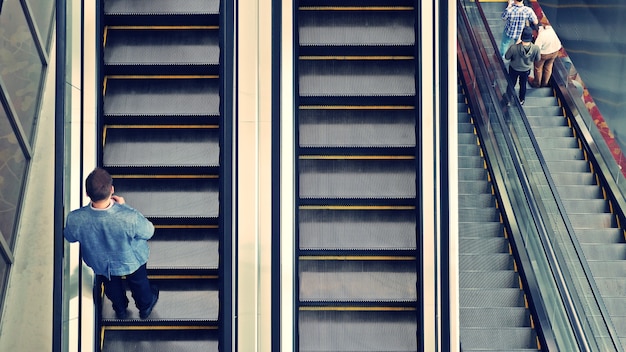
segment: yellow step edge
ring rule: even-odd
[[[412,160],[416,158],[410,155],[303,155],[299,156],[299,160]]]
[[[298,259],[304,261],[338,261],[336,260],[345,261],[412,261],[416,260],[416,256],[374,256],[344,255],[346,256],[339,255],[317,256],[299,256]]]
[[[416,206],[364,206],[358,205],[354,206],[336,205],[303,205],[298,207],[301,210],[414,210]]]
[[[298,8],[299,10],[304,11],[359,11],[411,11],[415,8],[411,6],[303,6]]]
[[[380,61],[381,60],[412,60],[416,57],[412,56],[395,56],[391,55],[387,56],[355,56],[337,55],[335,56],[299,56],[299,60],[308,60],[306,61],[315,60],[344,60],[349,61],[364,60],[368,60],[372,61],[376,60]]]
[[[315,307],[306,306],[302,307],[298,307],[300,311],[414,311],[417,309],[414,307],[345,307],[347,306],[341,307],[333,307],[327,306],[321,307],[317,306]]]
[[[299,110],[415,110],[415,106],[354,106],[332,105],[303,105],[299,106]]]

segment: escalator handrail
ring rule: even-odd
[[[543,221],[546,217],[545,212],[540,210],[540,206],[532,196],[533,193],[531,184],[522,166],[522,159],[515,146],[513,132],[508,129],[502,134],[506,140],[507,146],[512,156],[515,157],[514,163],[516,170],[517,176],[521,183],[525,193],[528,205],[537,226],[538,234],[546,252],[546,256],[554,276],[556,284],[563,300],[564,306],[579,347],[586,351],[589,350],[588,342],[582,328],[572,296],[564,278],[564,274],[551,241],[548,235],[548,223]],[[459,1],[459,11],[462,15],[468,29],[468,33],[472,33],[469,38],[474,48],[482,48],[473,34],[471,26],[460,0]],[[505,121],[503,112],[499,108],[500,104],[492,104],[497,107],[495,115],[502,127],[508,125]],[[486,84],[485,87],[490,90],[490,96],[497,96],[495,90],[491,84]],[[483,25],[488,28],[487,21],[481,9],[480,13],[483,20]],[[482,61],[480,69],[484,72],[490,72]],[[493,36],[489,30],[488,32],[492,43],[495,43]],[[527,127],[529,127],[522,110],[522,116]],[[509,83],[509,94],[511,94],[512,87]],[[536,141],[533,140],[536,150],[537,148]],[[541,160],[542,163],[545,167],[545,161]],[[477,96],[477,93],[471,96]],[[538,295],[539,290],[536,287]],[[521,106],[517,107],[521,110]]]
[[[513,89],[513,85],[509,82],[507,89],[508,98],[500,101],[512,101],[516,102],[517,107],[534,148],[537,153],[538,160],[544,172],[545,177],[554,199],[572,244],[575,250],[586,278],[593,278],[592,273],[568,216],[560,196],[556,190],[556,185],[547,167],[547,164],[541,152],[533,133],[531,133],[531,126],[523,110],[515,97],[515,93]],[[582,102],[580,99],[574,99],[570,91],[565,88],[564,82],[567,82],[568,75],[560,58],[555,64],[553,71],[553,81],[557,83],[555,89],[560,92],[566,89],[568,99],[565,99],[565,109],[568,110],[572,106],[576,106],[581,115],[587,115],[587,121],[591,120],[587,110],[579,107]],[[589,279],[588,282],[595,299],[597,305],[606,323],[608,315],[608,311],[602,299],[598,299],[601,295],[594,279]],[[610,187],[613,193],[615,201],[620,205],[618,208],[624,220],[622,211],[626,208],[626,203],[622,197],[617,197],[622,192],[615,192],[617,185],[613,182],[609,182],[602,171],[598,174],[607,181],[607,185],[615,185],[614,187]],[[489,29],[487,32],[492,45],[497,49],[497,44],[488,24],[487,19],[481,6],[480,0],[476,0],[475,3],[483,24]],[[606,326],[611,338],[613,346],[616,350],[620,350],[619,339],[612,323],[607,323]],[[579,131],[588,137],[589,147],[596,146],[588,131],[586,134],[581,130]],[[503,60],[496,60],[500,63],[503,72],[507,72]],[[605,164],[601,164],[600,167],[605,173],[608,169]],[[593,155],[593,149],[589,148],[584,149],[591,151]],[[575,127],[580,129],[580,125]],[[508,81],[508,75],[505,76]],[[569,116],[577,116],[573,114]]]

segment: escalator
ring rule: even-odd
[[[102,146],[99,163],[112,174],[116,193],[124,196],[128,204],[142,212],[155,226],[155,235],[149,242],[151,253],[147,266],[150,280],[160,289],[160,297],[151,315],[145,320],[139,319],[136,309],[130,309],[130,318],[122,320],[116,318],[109,301],[104,298],[99,285],[95,291],[101,311],[98,351],[218,351],[223,327],[221,248],[224,236],[221,230],[223,175],[220,58],[220,4],[218,0],[167,1],[140,1],[109,0],[101,2],[102,24],[102,108],[100,122]]]
[[[494,193],[492,182],[480,140],[465,98],[465,92],[459,90],[458,102],[459,208],[459,268],[460,334],[462,351],[534,351],[541,350],[539,341],[530,311],[526,305],[527,299],[522,284],[512,252],[503,216]]]
[[[623,293],[626,288],[626,281],[623,274],[626,267],[626,258],[623,253],[626,248],[625,234],[616,208],[617,204],[610,195],[610,191],[603,184],[599,168],[594,166],[584,145],[580,132],[575,128],[575,122],[571,120],[557,95],[554,87],[542,88],[534,88],[528,84],[526,101],[523,108],[555,186],[583,255],[590,270],[602,302],[610,319],[617,337],[622,343],[622,348],[626,348],[626,298]],[[504,3],[480,3],[487,19],[496,42],[499,43],[504,25],[500,15],[505,7]]]
[[[416,2],[409,0],[376,1],[368,0],[339,0],[331,4],[318,0],[302,0],[297,3],[296,125],[297,129],[297,261],[298,282],[296,295],[297,351],[416,351],[419,344],[419,259],[417,214],[419,201],[416,189],[419,175],[416,156],[420,154],[416,143],[418,114],[416,94],[417,56],[415,29],[417,19]]]

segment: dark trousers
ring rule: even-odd
[[[527,87],[528,78],[531,70],[523,71],[517,71],[509,66],[509,77],[514,88],[519,78],[520,87],[519,92],[519,97],[520,101],[526,100],[525,98]]]
[[[146,263],[133,273],[125,276],[136,306],[139,310],[143,310],[149,307],[152,302],[153,295],[147,275]],[[113,308],[116,312],[121,312],[126,311],[129,301],[126,295],[126,290],[121,276],[111,276],[110,281],[104,276],[98,274],[98,278],[103,282],[105,295],[111,300]]]

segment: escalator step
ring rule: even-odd
[[[209,77],[187,78],[183,76],[170,78],[165,77],[145,78],[128,78],[124,76],[120,78],[108,78],[104,98],[104,115],[109,116],[219,116],[219,80]]]
[[[460,224],[462,236],[464,237],[469,236],[471,237],[476,236],[491,237],[498,236],[502,236],[504,232],[504,227],[502,223],[498,222],[484,223],[480,223],[467,222]]]
[[[540,125],[543,122],[548,123],[552,123],[550,117],[560,117],[563,122],[563,126],[566,122],[562,108],[557,106],[551,106],[549,107],[524,107],[524,112],[531,122],[531,126],[537,126],[532,123],[537,121]],[[532,117],[542,117],[543,119],[532,120]]]
[[[571,200],[576,199],[582,200],[595,199],[602,199],[604,195],[603,194],[601,188],[595,185],[557,185],[557,190],[563,199]],[[574,161],[570,161],[573,163]],[[549,164],[550,166],[553,164]]]
[[[102,306],[102,321],[104,325],[112,325],[119,324],[144,326],[159,323],[184,322],[205,322],[213,324],[217,322],[219,311],[219,303],[217,282],[213,279],[196,278],[164,279],[154,278],[149,274],[152,284],[157,286],[160,290],[159,299],[148,319],[139,321],[137,311],[130,298],[129,311],[129,318],[124,320],[115,319],[115,314],[109,301],[105,299]],[[126,296],[131,297],[130,290]]]
[[[610,211],[609,206],[607,201],[603,199],[590,199],[583,202],[579,200],[563,200],[563,203],[568,214],[580,214],[607,213]]]
[[[562,185],[596,185],[596,180],[595,176],[591,173],[567,172],[552,172],[551,175],[555,183]]]
[[[394,159],[368,160],[339,159],[333,160],[320,159],[316,160],[304,159],[299,161],[300,175],[300,198],[352,198],[365,199],[372,198],[395,199],[411,199],[416,197],[415,185],[415,159],[403,160]]]
[[[178,3],[167,0],[135,1],[115,0],[109,0],[104,3],[104,10],[106,14],[147,14],[178,13],[182,14],[203,13],[218,13],[219,9],[219,0],[186,0],[184,6]]]
[[[564,137],[547,136],[543,137],[537,136],[537,133],[535,133],[535,136],[539,145],[542,149],[547,148],[579,148],[578,143],[576,139],[571,137],[572,136]],[[561,133],[562,128],[559,128],[557,134]],[[548,134],[546,131],[544,134]]]
[[[486,328],[495,328],[497,329],[505,327],[530,327],[530,316],[528,311],[523,305],[518,307],[490,307],[468,308],[461,308],[459,317],[462,326],[469,325]]]
[[[519,288],[493,288],[489,289],[460,289],[460,303],[461,307],[485,308],[506,307],[524,307],[525,305],[523,293]]]
[[[418,323],[417,311],[379,311],[375,312],[359,311],[300,311],[298,327],[299,339],[299,351],[347,351],[374,352],[384,351],[405,352],[416,351],[418,347],[417,339]]]
[[[108,29],[104,54],[104,62],[106,74],[142,74],[171,73],[177,67],[183,67],[177,71],[189,74],[199,74],[218,73],[220,51],[218,33],[218,29],[190,29],[183,27],[176,29],[165,27],[146,26],[138,28],[114,27]]]
[[[532,130],[535,137],[539,139],[544,138],[551,138],[568,137],[571,139],[573,135],[572,129],[567,126],[563,126],[559,127],[554,127],[542,129],[542,128]]]
[[[467,194],[459,194],[459,209],[470,208],[476,208],[495,207],[495,197],[490,193],[471,193]],[[461,219],[463,222],[472,222],[470,217],[469,219]],[[483,179],[487,177],[484,175]],[[466,221],[465,220],[470,220]]]
[[[462,195],[469,194],[477,194],[484,193],[491,194],[491,184],[487,181],[482,181],[459,181],[459,188],[458,192]]]
[[[460,278],[460,288],[502,288],[506,287],[510,288],[519,287],[518,276],[515,272],[507,270],[493,270],[489,271],[466,271]]]
[[[499,270],[514,270],[513,259],[507,252],[496,253],[498,252],[490,253],[481,253],[480,251],[472,252],[467,252],[467,254],[463,248],[459,257],[459,269],[462,271],[476,271]]]
[[[496,209],[492,207],[487,208],[459,208],[459,215],[460,219],[471,219],[472,222],[499,222],[500,216],[500,212]]]
[[[219,235],[217,229],[177,229],[161,228],[157,227],[154,236],[148,243],[150,247],[151,251],[150,259],[148,263],[148,269],[172,270],[191,269],[217,270],[219,266]]]
[[[459,156],[463,157],[464,156],[480,156],[480,150],[481,150],[479,146],[475,144],[468,144],[464,145],[460,144],[458,148],[458,152]]]
[[[415,147],[415,111],[411,109],[306,109],[299,112],[299,142],[301,147]]]
[[[486,170],[482,168],[459,168],[458,174],[459,178],[459,180],[464,181],[470,181],[483,180],[487,178],[487,170]]]
[[[300,288],[300,301],[353,302],[415,302],[417,298],[417,281],[416,262],[411,260],[399,261],[367,260],[301,260],[299,266]]]
[[[483,346],[490,346],[489,351],[507,351],[511,352],[532,351],[537,351],[537,344],[535,331],[526,327],[509,327],[496,329],[492,327],[484,328],[462,328],[460,334],[463,351],[487,351]]]
[[[599,259],[604,260],[622,260],[626,259],[626,243],[612,243],[608,244],[602,243],[583,243],[581,246],[587,260]]]
[[[484,164],[484,159],[477,155],[475,156],[459,156],[458,160],[458,164],[459,168],[482,168]]]
[[[600,229],[576,229],[575,232],[578,239],[580,243],[584,244],[599,243],[609,244],[614,243],[624,243],[625,239],[625,235],[623,230],[619,228],[604,228]]]
[[[575,229],[584,228],[588,228],[592,229],[617,227],[617,222],[614,214],[609,213],[569,213],[570,222]]]
[[[122,128],[106,128],[103,152],[103,164],[107,167],[127,166],[136,167],[146,166],[161,167],[202,166],[219,166],[219,156],[220,152],[219,139],[219,131],[215,128],[180,128],[184,126],[167,127],[161,128],[157,126],[150,128],[146,127],[132,128],[122,126]]]
[[[158,330],[125,330],[123,327],[119,329],[104,329],[103,334],[103,339],[102,352],[117,352],[122,351],[145,352],[170,352],[174,351],[179,352],[219,352],[218,344],[219,340],[216,332],[212,329],[199,329],[192,326],[186,329]]]
[[[482,237],[476,237],[470,238],[462,237],[459,241],[459,245],[460,251],[464,254],[481,254],[488,255],[494,253],[508,253],[509,249],[508,240],[502,237],[494,237],[490,238]],[[490,269],[496,269],[495,267]]]
[[[149,218],[202,218],[213,219],[219,216],[219,180],[215,178],[203,177],[149,178],[119,178],[113,174],[115,191],[119,194],[123,194],[128,205],[138,210]]]
[[[547,162],[548,167],[551,173],[563,172],[567,172],[590,173],[590,167],[588,162],[584,160],[568,160],[564,161],[551,161]]]
[[[300,209],[299,214],[299,245],[302,250],[322,249],[327,250],[346,250],[350,249],[361,250],[416,250],[416,221],[415,212],[411,210],[312,210]],[[385,236],[379,235],[385,232]]]
[[[413,46],[415,42],[415,15],[408,8],[396,10],[390,7],[383,11],[346,10],[350,8],[339,8],[339,10],[308,10],[299,12],[299,44],[304,47],[311,46],[333,46],[337,54],[341,53],[341,46],[368,46]]]
[[[548,162],[552,161],[579,160],[584,160],[584,154],[580,149],[576,148],[552,148],[548,149],[543,147],[543,153],[544,159]]]
[[[326,97],[330,96],[349,97],[396,96],[411,97],[415,96],[415,64],[413,60],[386,60],[383,65],[380,61],[372,60],[300,60],[299,67],[299,92],[302,97],[311,96]]]
[[[603,278],[622,277],[624,272],[626,272],[626,254],[622,259],[612,260],[603,258],[601,259],[589,259],[587,260],[595,278]]]

